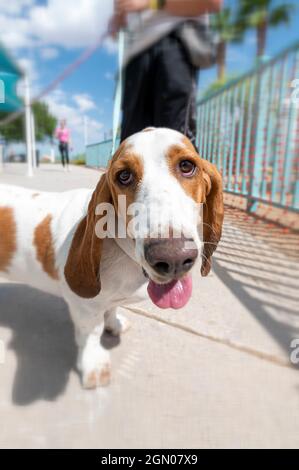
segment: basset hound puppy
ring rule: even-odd
[[[13,186],[0,185],[0,277],[23,283],[64,298],[68,305],[75,327],[75,332],[79,350],[78,367],[81,373],[83,386],[90,389],[110,382],[110,361],[109,352],[101,346],[100,337],[104,329],[117,336],[129,326],[127,320],[117,313],[117,306],[125,306],[142,299],[146,290],[151,300],[160,308],[182,308],[188,301],[192,292],[191,271],[197,260],[201,260],[201,272],[204,277],[210,272],[211,257],[220,239],[223,219],[223,201],[221,176],[214,165],[200,158],[190,141],[179,132],[163,128],[149,128],[130,137],[120,145],[94,191],[83,189],[73,190],[60,193],[38,192]]]

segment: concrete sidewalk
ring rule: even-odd
[[[291,340],[299,337],[298,301],[299,297],[299,235],[259,222],[240,211],[227,208],[223,239],[215,257],[213,272],[205,279],[194,273],[194,292],[191,302],[181,311],[160,311],[148,300],[125,312],[132,322],[132,327],[118,345],[107,338],[107,347],[112,348],[113,376],[111,386],[97,391],[82,391],[75,368],[76,352],[73,329],[66,306],[62,300],[21,285],[3,282],[0,286],[0,338],[6,345],[5,361],[0,366],[0,447],[82,447],[115,448],[138,447],[201,447],[299,447],[299,372],[290,362]],[[64,174],[58,166],[43,165],[32,179],[25,178],[23,165],[9,165],[0,176],[0,182],[48,190],[60,190],[78,187],[94,187],[100,175],[95,170],[73,167],[70,174]]]

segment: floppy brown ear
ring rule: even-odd
[[[71,290],[81,297],[86,298],[92,298],[99,294],[101,289],[100,272],[100,263],[102,251],[103,240],[97,236],[95,231],[97,221],[99,218],[96,214],[96,206],[101,203],[105,202],[109,203],[111,200],[111,195],[105,173],[101,178],[95,190],[89,203],[87,214],[80,222],[73,237],[65,267],[64,272],[66,280]]]
[[[202,160],[203,168],[203,174],[206,184],[206,201],[203,207],[203,236],[204,246],[203,250],[201,272],[202,276],[206,276],[209,274],[211,267],[211,258],[213,253],[216,249],[221,237],[224,212],[222,182],[222,178],[216,166],[205,160]]]

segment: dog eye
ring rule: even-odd
[[[133,179],[133,174],[128,170],[124,170],[119,173],[118,172],[117,178],[118,182],[122,185],[126,185],[126,186],[132,183]]]
[[[184,160],[179,163],[179,168],[184,177],[188,177],[193,176],[194,173],[196,169],[196,165],[191,161],[187,160]]]

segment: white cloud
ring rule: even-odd
[[[33,32],[43,44],[49,44],[62,46],[67,48],[80,47],[85,47],[92,44],[107,28],[109,19],[113,10],[113,0],[77,0],[75,5],[73,0],[49,0],[46,5],[33,7],[30,12],[29,17]]]
[[[40,49],[40,55],[42,59],[49,60],[55,59],[59,54],[59,52],[57,48],[51,47],[45,47]]]
[[[91,97],[86,93],[82,93],[84,94],[77,94],[73,96],[73,99],[79,108],[81,112],[85,112],[96,108],[96,106],[94,102]]]
[[[33,5],[34,1],[35,0],[10,0],[5,2],[4,0],[3,0],[1,6],[1,12],[6,14],[13,15],[20,14],[24,9]]]
[[[30,31],[29,23],[27,19],[23,17],[14,17],[4,13],[0,10],[0,20],[1,42],[9,49],[14,49],[30,47],[34,46],[34,40]]]
[[[32,90],[32,96],[36,95],[36,90],[42,88],[42,84],[38,83],[39,75],[39,70],[32,59],[38,53],[40,58],[44,60],[54,59],[64,49],[81,49],[91,46],[106,30],[109,19],[113,11],[113,0],[58,0],[47,0],[41,4],[34,0],[7,0],[4,5],[4,0],[0,0],[0,21],[1,41],[7,48],[12,50],[16,57],[21,57],[19,65],[26,70],[33,85]],[[70,96],[58,89],[45,98],[53,114],[59,119],[66,119],[72,132],[75,148],[83,148],[83,114],[88,116],[88,132],[90,142],[100,141],[103,124],[97,120],[87,115],[90,111],[96,111],[99,116],[101,111],[97,106],[90,95],[86,93],[78,93]],[[109,52],[115,53],[116,47],[110,39],[103,44]],[[23,54],[28,47],[30,54]]]
[[[73,0],[48,0],[46,4],[42,5],[37,4],[32,0],[9,0],[4,7],[1,4],[0,13],[0,23],[1,39],[6,46],[10,48],[18,48],[38,46],[44,46],[49,47],[58,46],[68,48],[80,48],[92,45],[107,28],[109,20],[113,12],[113,0],[77,0],[75,4]],[[113,45],[109,40],[105,45],[109,51],[113,51]]]

